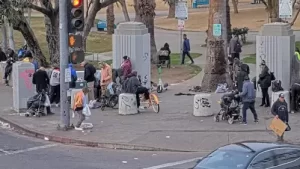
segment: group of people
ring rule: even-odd
[[[264,60],[260,63],[261,72],[258,77],[250,81],[249,75],[250,71],[249,66],[240,62],[240,56],[242,45],[237,35],[235,37],[231,39],[229,47],[230,56],[229,60],[233,65],[233,61],[237,65],[238,69],[235,77],[233,78],[236,83],[236,87],[239,93],[236,97],[241,97],[243,105],[242,110],[242,114],[243,118],[241,123],[245,125],[247,124],[247,110],[250,109],[252,113],[254,118],[254,122],[258,122],[258,116],[255,109],[256,89],[257,91],[256,84],[259,84],[262,95],[262,100],[260,106],[270,107],[270,103],[268,91],[271,86],[271,81],[275,79],[274,75],[269,69]],[[284,94],[280,94],[278,100],[273,103],[271,110],[272,114],[277,118],[281,119],[283,122],[288,123],[288,106],[284,98]],[[283,141],[283,136],[278,137],[278,141]]]

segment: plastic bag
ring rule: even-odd
[[[46,99],[44,105],[46,107],[50,107],[51,105],[50,100],[48,95],[45,95]]]
[[[86,105],[83,110],[83,114],[88,117],[89,116],[91,116],[91,112],[89,107],[90,106]]]
[[[218,84],[217,88],[215,92],[216,93],[224,93],[228,92],[227,84],[225,83],[223,84]]]

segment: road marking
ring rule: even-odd
[[[191,162],[202,159],[202,157],[197,157],[199,158],[195,158],[186,160],[180,161],[169,163],[159,165],[146,168],[143,169],[163,169],[163,168],[175,166],[180,165]]]
[[[34,151],[42,149],[45,149],[57,146],[57,144],[48,144],[50,145],[46,145],[34,147],[26,149],[14,151],[8,152],[10,151],[5,151],[1,149],[0,150],[1,152],[6,153],[2,155],[13,155],[22,153]],[[0,156],[2,156],[1,153]]]

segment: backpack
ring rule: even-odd
[[[272,91],[275,92],[283,91],[283,89],[281,85],[281,81],[279,80],[275,80],[273,81],[272,82]]]
[[[276,78],[274,74],[274,72],[270,72],[271,80],[271,81],[276,80]]]
[[[241,47],[241,45],[239,41],[238,40],[234,47],[234,51],[238,53],[242,52]]]
[[[84,107],[83,99],[84,95],[82,91],[78,92],[75,94],[73,109],[74,109],[74,110],[79,107]]]
[[[160,50],[159,52],[159,56],[169,56],[169,52],[166,50]]]

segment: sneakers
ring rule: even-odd
[[[257,119],[253,121],[256,123],[258,123],[258,119]]]
[[[75,127],[75,130],[79,131],[83,131],[84,130],[80,127]]]

